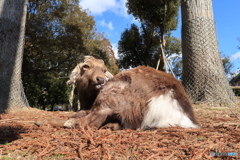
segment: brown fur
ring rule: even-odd
[[[84,62],[77,65],[72,72],[70,76],[70,80],[67,83],[68,85],[76,83],[77,84],[78,96],[81,106],[80,110],[89,110],[94,102],[97,95],[98,95],[99,91],[105,84],[107,80],[113,77],[111,73],[108,72],[103,60],[94,58],[95,57],[89,56],[85,56]]]
[[[83,117],[80,123],[82,123],[86,126],[93,126],[98,128],[105,124],[108,117],[113,117],[119,121],[123,128],[128,128],[135,129],[140,128],[142,122],[145,114],[148,108],[147,106],[151,98],[157,96],[164,94],[170,90],[174,90],[174,97],[178,102],[181,106],[183,111],[189,118],[193,123],[197,124],[194,115],[191,105],[183,88],[179,81],[175,79],[172,75],[154,69],[149,67],[145,67],[141,66],[130,70],[124,71],[118,74],[106,84],[104,88],[100,92],[94,103],[90,112],[87,116]]]
[[[141,66],[136,68],[121,72],[109,81],[99,93],[92,106],[91,110],[83,110],[79,112],[78,117],[79,119],[75,121],[74,125],[80,124],[82,126],[89,126],[99,128],[101,127],[106,128],[110,128],[114,130],[124,128],[136,129],[142,127],[141,125],[147,112],[149,108],[149,104],[152,102],[152,98],[161,96],[166,95],[170,92],[172,93],[170,100],[172,99],[177,101],[178,107],[180,112],[188,117],[193,125],[197,127],[197,122],[194,116],[193,109],[181,83],[171,75],[164,72],[158,71],[152,68],[148,67]],[[155,106],[162,108],[161,103],[157,102]],[[168,116],[168,110],[163,110],[165,112],[163,114]],[[158,112],[162,112],[162,110],[156,110]],[[164,106],[165,108],[170,106]]]

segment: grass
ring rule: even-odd
[[[57,155],[51,156],[45,160],[49,160],[47,159],[51,160],[57,160],[65,158],[64,157],[64,155],[58,154]]]
[[[6,143],[5,141],[3,145],[7,145],[9,142],[7,140]]]

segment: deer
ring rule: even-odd
[[[123,71],[119,73],[109,80],[100,91],[88,112],[80,112],[72,125],[80,125],[84,127],[90,126],[98,129],[107,125],[113,126],[112,124],[118,124],[113,128],[118,129],[138,129],[155,128],[179,126],[185,128],[198,128],[199,125],[194,115],[193,109],[189,99],[188,98],[181,83],[171,75],[153,68],[144,66],[139,66],[139,67]],[[113,121],[118,123],[112,123]]]
[[[68,118],[72,120],[68,121],[64,119],[58,119],[50,118],[43,121],[36,121],[34,124],[38,126],[46,125],[50,126],[59,127],[64,127],[71,128],[75,121],[71,118],[80,117],[88,114],[88,112],[91,108],[99,92],[103,87],[107,81],[113,77],[113,75],[108,71],[106,66],[103,60],[102,59],[98,59],[91,56],[84,56],[84,61],[76,65],[75,67],[72,71],[67,82],[67,85],[71,85],[76,84],[76,86],[78,93],[78,101],[80,104],[80,111],[79,111],[74,115]]]
[[[112,78],[114,76],[109,72],[108,72],[103,60],[94,58],[95,57],[89,56],[85,56],[84,58],[84,62],[78,64],[73,70],[70,75],[70,77],[68,81],[67,80],[67,85],[77,84],[76,85],[76,86],[78,93],[78,98],[80,105],[81,105],[80,110],[89,110],[92,106],[92,105],[100,91],[108,80]]]
[[[79,121],[84,126],[89,126],[99,128],[106,123],[107,117],[113,117],[117,119],[122,128],[136,129],[169,127],[172,126],[179,126],[185,128],[198,128],[199,126],[195,118],[192,106],[182,85],[176,78],[169,74],[150,67],[141,66],[139,67],[121,72],[112,78],[102,89],[94,102],[92,107],[87,115],[82,117]]]

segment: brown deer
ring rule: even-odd
[[[134,69],[124,71],[118,74],[106,84],[97,97],[88,115],[82,117],[78,122],[81,123],[85,126],[92,126],[98,128],[106,124],[107,117],[116,118],[123,128],[128,128],[133,129],[151,127],[157,128],[161,127],[178,126],[186,128],[197,128],[198,126],[191,104],[180,82],[171,75],[148,67],[141,66]]]
[[[72,126],[67,121],[65,127],[71,127],[78,124],[85,126],[87,126],[99,128],[107,124],[112,128],[116,129],[121,128],[125,128],[136,129],[168,127],[173,126],[178,126],[186,128],[197,128],[198,124],[194,116],[194,113],[190,102],[180,82],[171,75],[161,71],[148,67],[141,66],[139,67],[121,72],[108,81],[100,91],[93,104],[90,110],[86,111],[80,111]],[[114,126],[112,122],[117,122],[118,127]],[[73,122],[71,118],[69,121]]]
[[[89,56],[85,56],[84,62],[77,65],[73,70],[70,76],[70,80],[66,83],[69,85],[74,84],[76,83],[78,94],[78,98],[81,106],[80,110],[88,110],[91,108],[94,101],[99,92],[103,87],[105,85],[106,81],[113,77],[113,75],[109,72],[108,72],[103,60],[94,58],[95,57]]]
[[[103,60],[94,58],[95,57],[89,56],[85,56],[84,58],[84,62],[81,63],[76,66],[71,73],[69,81],[66,83],[69,85],[76,84],[78,92],[78,100],[81,106],[79,112],[69,118],[82,117],[88,114],[89,109],[91,109],[92,105],[94,102],[96,98],[99,93],[100,89],[102,89],[106,82],[107,81],[113,77],[113,75],[109,72],[108,72]],[[65,127],[70,128],[74,127],[75,121],[74,119],[66,120],[68,119],[58,119],[51,118],[41,121],[37,121],[36,120],[35,125],[40,126],[44,125],[48,125],[56,127]]]

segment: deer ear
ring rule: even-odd
[[[86,62],[86,61],[94,58],[95,57],[89,56],[85,56],[84,58],[84,62]]]
[[[81,63],[79,64],[75,67],[71,73],[68,82],[67,80],[67,85],[71,85],[76,83],[76,80],[77,78],[80,74],[80,69],[82,64]]]

